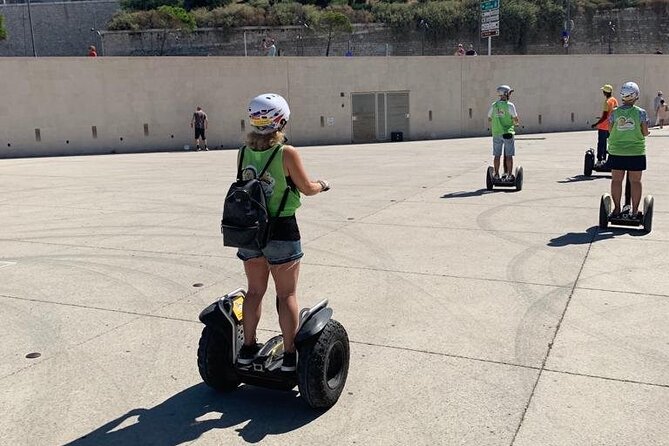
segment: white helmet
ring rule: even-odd
[[[501,96],[503,95],[507,96],[514,91],[509,85],[501,85],[496,88],[497,93]]]
[[[638,99],[640,94],[639,86],[634,82],[625,82],[622,86],[620,92],[622,100],[630,101]]]
[[[266,93],[257,96],[250,101],[248,109],[249,115],[249,120],[254,132],[261,134],[269,134],[282,129],[289,120],[290,110],[287,102],[282,96],[272,93]]]

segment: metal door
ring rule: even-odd
[[[392,92],[386,93],[387,113],[387,122],[388,138],[392,132],[402,132],[405,140],[409,138],[409,120],[410,116],[409,111],[409,92]]]
[[[363,143],[376,142],[377,138],[376,125],[376,98],[374,93],[360,93],[356,94],[352,94],[352,137],[353,143]]]

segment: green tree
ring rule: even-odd
[[[171,6],[160,6],[157,10],[159,27],[163,29],[163,32],[161,38],[161,44],[160,55],[164,55],[164,49],[168,36],[175,31],[179,33],[190,33],[195,29],[196,25],[195,18],[193,15],[182,8]]]
[[[318,30],[325,32],[327,35],[326,57],[329,56],[331,42],[334,36],[341,33],[352,33],[352,26],[350,20],[347,16],[340,12],[329,10],[327,10],[322,13],[318,19],[317,26]]]
[[[7,36],[7,33],[4,24],[4,16],[2,15],[0,15],[0,41],[3,40],[5,40]]]

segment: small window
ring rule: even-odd
[[[36,142],[41,142],[41,134],[40,129],[35,129],[35,138]]]
[[[92,132],[92,137],[93,139],[97,139],[98,135],[97,132],[97,128],[96,126],[92,126],[91,128]]]
[[[148,123],[144,123],[143,128],[144,126],[144,137],[149,136],[149,127]]]

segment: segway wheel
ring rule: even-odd
[[[205,383],[209,386],[219,391],[229,391],[233,390],[239,386],[240,380],[235,370],[230,349],[230,345],[222,334],[210,328],[205,326],[202,332],[197,353],[199,373]]]
[[[523,182],[523,170],[522,166],[517,168],[516,167],[515,178],[514,176],[515,183],[515,187],[516,191],[520,191],[522,190]]]
[[[605,231],[608,227],[609,217],[611,211],[610,206],[611,197],[607,194],[603,194],[600,200],[599,219],[599,228]]]
[[[650,194],[644,198],[643,224],[644,232],[647,234],[651,232],[652,228],[653,212],[654,203],[654,199]]]
[[[298,386],[301,395],[312,408],[330,408],[337,402],[343,390],[347,377],[350,357],[349,340],[344,328],[338,321],[330,320],[318,335],[310,339],[300,346],[298,353]]]
[[[594,166],[594,153],[590,150],[586,152],[584,160],[584,176],[591,176]]]
[[[486,189],[489,191],[493,190],[493,184],[494,168],[490,166],[487,170],[486,177]]]

